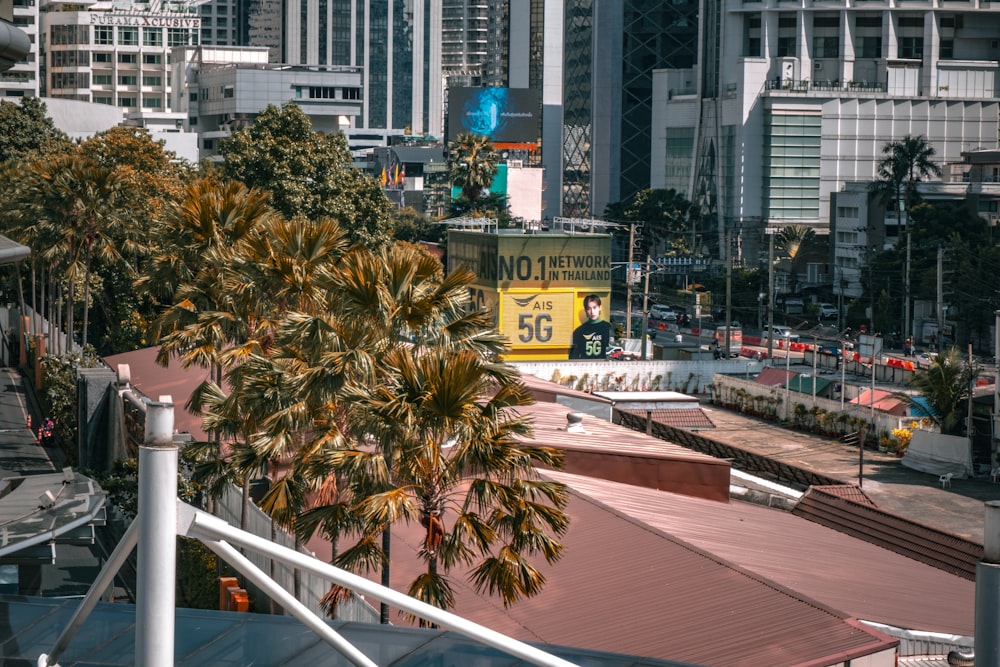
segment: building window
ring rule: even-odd
[[[879,36],[863,36],[857,38],[856,56],[860,58],[882,58],[882,38]]]
[[[51,81],[53,89],[76,88],[90,88],[90,77],[89,73],[83,72],[67,72],[65,73],[53,73]]]
[[[136,97],[119,97],[118,106],[121,107],[136,107]]]
[[[89,52],[84,51],[52,51],[51,60],[53,67],[67,67],[80,66],[84,67],[90,64]]]
[[[143,54],[143,64],[162,64],[162,54]]]
[[[94,31],[94,43],[100,45],[111,45],[114,43],[113,28],[109,26],[95,26]]]
[[[839,58],[839,37],[821,37],[814,37],[813,44],[813,58]]]
[[[50,38],[53,45],[82,44],[90,44],[89,29],[87,26],[65,25],[56,25],[51,28]]]
[[[796,56],[796,38],[793,36],[784,37],[779,35],[777,42],[777,56],[781,57]]]
[[[222,90],[222,97],[228,99],[234,97],[234,86],[225,86]]]
[[[842,218],[857,219],[859,214],[859,207],[849,207],[843,206],[841,207],[837,207],[837,217]]]
[[[197,92],[189,92],[189,102],[190,102],[194,103],[198,101],[198,96]]]
[[[213,150],[214,148],[214,140],[212,139],[205,139],[203,142],[203,148],[206,150]]]
[[[899,37],[899,57],[905,59],[911,59],[918,60],[923,58],[923,37]]]
[[[117,59],[119,63],[128,64],[133,64],[137,62],[137,54],[133,53],[119,53]]]
[[[745,20],[745,51],[744,56],[749,57],[761,57],[762,53],[761,24],[761,18],[759,14],[747,16]]]
[[[105,96],[93,96],[93,102],[99,104],[112,105],[113,101],[111,97]]]
[[[158,76],[143,76],[142,81],[142,86],[162,86],[162,77]]]
[[[954,39],[941,39],[939,46],[939,59],[947,60],[954,59]]]
[[[111,53],[107,53],[95,52],[93,55],[93,62],[98,63],[109,63],[113,62]]]
[[[189,35],[189,31],[185,29],[168,28],[168,32],[167,36],[168,42],[168,46],[174,47],[177,46],[184,46],[188,45]]]
[[[112,85],[113,80],[112,75],[108,74],[93,74],[93,81],[94,85]]]
[[[118,85],[125,86],[133,86],[137,85],[137,77],[134,75],[118,75]]]
[[[316,86],[311,86],[309,89],[309,99],[336,99],[336,88],[332,87]]]
[[[121,46],[138,46],[138,29],[134,27],[118,27],[118,44]]]
[[[773,219],[798,220],[815,220],[819,215],[821,114],[771,112],[765,116],[765,154],[764,158],[765,206],[768,216]]]
[[[143,42],[145,46],[163,46],[163,31],[159,28],[143,28]]]
[[[349,100],[358,100],[362,99],[361,93],[361,89],[357,88],[342,88],[342,99]]]
[[[157,109],[162,108],[162,100],[158,97],[144,97],[142,106],[145,108]]]

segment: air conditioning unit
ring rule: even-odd
[[[508,168],[513,169],[519,169],[523,168],[523,160],[508,160]]]
[[[814,65],[814,69],[815,71],[819,71],[823,69],[823,63],[821,62],[815,62]]]

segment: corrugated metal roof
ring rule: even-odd
[[[872,503],[859,503],[845,495],[830,493],[835,487],[811,487],[794,507],[793,513],[857,538],[888,549],[971,581],[975,581],[977,563],[982,560],[984,553],[983,545],[971,541],[881,510]]]
[[[755,382],[768,386],[777,387],[783,386],[789,378],[794,378],[797,374],[796,372],[769,366],[762,369],[755,379]]]
[[[698,500],[685,506],[689,514],[658,521],[659,526],[619,510],[613,499],[652,503],[645,509],[647,518],[683,496],[563,474],[544,473],[571,485],[571,496],[566,510],[572,522],[562,539],[567,551],[555,565],[538,565],[547,582],[541,593],[506,610],[498,601],[478,595],[460,575],[453,580],[457,614],[520,639],[647,656],[716,667],[748,667],[834,664],[895,646],[896,641],[862,627],[817,600],[753,572],[672,533],[674,524],[686,523],[711,533],[714,517],[700,512],[711,506],[719,510],[740,505]],[[393,528],[392,586],[403,591],[422,569],[416,555],[423,537],[419,526]],[[718,538],[739,541],[740,536],[718,525]],[[746,523],[742,530],[750,532],[763,528]],[[812,567],[802,566],[798,574],[807,577]],[[810,523],[784,515],[801,525]],[[394,614],[393,622],[405,622]],[[765,538],[753,540],[759,546]]]
[[[856,397],[850,401],[850,403],[866,407],[872,407],[877,410],[900,416],[907,414],[908,409],[908,405],[905,401],[894,396],[892,392],[877,389],[873,392],[869,389],[865,389]]]
[[[721,503],[556,472],[546,474],[571,485],[573,489],[654,530],[658,530],[734,565],[854,617],[905,629],[964,635],[974,635],[975,583],[784,511],[742,502]]]
[[[699,461],[711,465],[729,465],[713,457],[693,451],[685,447],[640,432],[627,429],[590,415],[579,413],[582,419],[582,431],[569,431],[567,415],[573,411],[555,403],[538,403],[517,409],[522,414],[530,415],[534,423],[534,432],[531,441],[535,446],[548,446],[567,449],[591,449],[601,451],[612,451],[618,454],[639,454],[644,456],[676,458]],[[655,412],[679,412],[682,410],[665,410]]]

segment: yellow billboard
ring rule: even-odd
[[[469,268],[477,277],[477,284],[501,291],[511,289],[567,289],[600,291],[609,289],[611,281],[611,236],[604,234],[571,235],[567,234],[538,235],[526,234],[489,234],[478,232],[450,231],[448,239],[448,270],[461,266]]]
[[[513,360],[581,358],[586,359],[604,358],[611,338],[611,325],[607,321],[610,308],[611,258],[611,236],[604,234],[494,234],[451,230],[448,239],[448,270],[463,266],[469,268],[477,277],[471,290],[474,304],[478,307],[491,309],[497,315],[497,327],[510,341],[511,351],[507,358]]]

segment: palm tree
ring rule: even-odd
[[[789,257],[789,267],[790,283],[789,290],[792,294],[796,291],[797,275],[797,261],[802,250],[814,238],[814,231],[811,227],[801,224],[792,224],[782,228],[777,237],[777,247]]]
[[[459,187],[463,197],[474,204],[483,197],[490,187],[496,174],[499,157],[490,139],[484,136],[466,133],[460,135],[448,144],[449,156],[449,171],[451,182]]]
[[[916,372],[909,383],[925,398],[932,412],[928,416],[939,426],[943,434],[959,434],[961,430],[962,403],[967,400],[971,400],[971,391],[973,382],[979,370],[973,365],[964,361],[960,349],[954,347],[934,357],[929,367]],[[924,407],[911,396],[902,395],[913,405]]]
[[[423,350],[406,347],[395,349],[385,360],[391,374],[378,386],[354,385],[344,396],[355,407],[352,416],[374,440],[376,446],[343,451],[339,463],[358,503],[358,512],[366,528],[358,545],[344,552],[339,560],[348,567],[365,566],[371,559],[373,539],[365,539],[399,520],[417,520],[426,532],[419,554],[427,569],[409,585],[409,595],[445,610],[454,607],[454,595],[447,576],[452,570],[472,568],[469,576],[478,590],[501,596],[505,606],[541,591],[545,577],[531,564],[531,557],[541,555],[548,563],[557,560],[564,549],[557,539],[569,524],[563,511],[568,495],[563,485],[536,479],[532,466],[536,463],[561,468],[562,454],[551,449],[526,447],[520,439],[531,434],[531,422],[513,411],[533,401],[519,378],[502,365],[490,362],[472,350],[442,345]]]
[[[906,258],[904,272],[904,309],[903,320],[904,336],[908,338],[910,331],[910,283],[911,239],[909,227],[909,213],[918,196],[917,183],[922,179],[932,176],[939,177],[942,169],[933,161],[935,150],[923,136],[906,135],[902,140],[887,142],[882,149],[883,159],[877,164],[876,179],[869,185],[869,191],[883,202],[894,199],[896,203],[897,217],[902,219],[905,214],[905,223],[901,219],[899,224],[905,224],[906,239]]]
[[[273,401],[274,412],[267,422],[266,432],[256,442],[269,456],[292,461],[291,466],[310,470],[309,476],[317,480],[349,477],[341,462],[347,451],[367,462],[365,483],[355,482],[343,491],[356,500],[390,488],[399,464],[391,439],[382,439],[383,448],[367,457],[361,457],[381,426],[357,414],[357,406],[344,397],[350,387],[363,386],[373,390],[389,383],[393,372],[387,364],[402,348],[417,354],[436,346],[471,350],[484,359],[496,359],[505,348],[505,339],[494,329],[487,313],[472,311],[469,290],[473,275],[460,269],[444,277],[440,262],[415,246],[401,243],[377,252],[358,246],[345,254],[329,277],[326,306],[311,313],[288,313],[276,330],[266,372],[285,373],[294,389],[280,401]],[[391,553],[390,524],[404,517],[391,514],[380,527],[382,537],[368,529],[349,555],[340,555],[360,569],[382,568],[382,582],[388,585]],[[299,524],[306,537],[320,527],[328,534],[337,532],[318,519]],[[389,622],[389,606],[382,604],[382,621]],[[313,518],[335,508],[317,506]],[[293,434],[307,433],[310,439],[304,442]]]

